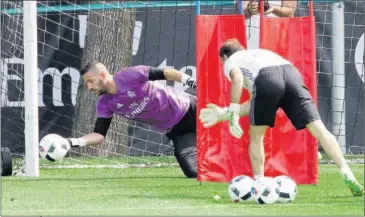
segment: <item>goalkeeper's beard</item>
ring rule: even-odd
[[[98,91],[98,94],[99,96],[105,94],[109,92],[110,91],[106,88],[102,88],[102,89]]]
[[[101,90],[97,91],[97,93],[99,96],[105,94],[109,92],[109,88],[102,82],[104,81],[100,81],[99,83],[100,89]]]
[[[107,87],[103,87],[99,90],[93,90],[92,88],[91,92],[96,95],[99,96],[105,94],[109,92],[109,89]]]

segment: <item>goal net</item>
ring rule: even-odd
[[[89,1],[37,1],[38,61],[38,72],[39,138],[51,133],[56,133],[65,137],[78,137],[93,131],[94,126],[96,97],[87,92],[78,71],[84,61],[95,59],[105,62],[111,72],[117,72],[120,67],[143,64],[158,67],[170,66],[195,77],[195,1]],[[318,98],[321,116],[327,126],[340,140],[345,153],[364,154],[364,144],[363,85],[364,79],[363,54],[364,50],[364,1],[347,1],[343,4],[322,2],[314,4],[316,20],[317,42]],[[62,162],[54,164],[41,159],[39,167],[114,167],[118,168],[176,166],[172,145],[163,133],[147,125],[115,116],[105,142],[100,145],[85,148],[73,149]],[[1,118],[1,145],[9,147],[15,157],[17,168],[21,169],[24,162],[25,145],[24,72],[24,56],[23,39],[28,36],[23,34],[23,1],[1,1]],[[201,14],[227,14],[238,13],[231,1],[202,1]],[[158,81],[164,85],[169,85],[195,95],[194,91],[178,83]],[[297,15],[308,14],[308,6],[305,4],[298,4]],[[335,43],[340,37],[344,38],[343,48]],[[248,19],[245,24],[250,28],[255,28]],[[338,32],[342,19],[344,32]],[[249,40],[255,36],[248,31],[247,36]],[[337,54],[342,48],[343,56]]]
[[[354,0],[356,1],[343,1],[323,2],[319,1],[314,3],[314,14],[316,18],[316,30],[317,82],[318,104],[321,117],[327,127],[336,137],[340,144],[342,151],[350,162],[363,163],[364,145],[364,80],[364,11],[365,5],[364,1]],[[299,5],[297,12],[298,16],[308,13],[305,5]]]

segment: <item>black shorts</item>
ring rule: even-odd
[[[189,178],[197,178],[197,167],[196,144],[196,99],[191,96],[191,102],[188,110],[182,119],[173,127],[171,131],[166,134],[166,135],[173,143],[174,150],[174,154],[180,167],[185,175]]]
[[[283,66],[268,67],[260,70],[259,74],[256,78],[253,87],[250,112],[250,124],[254,126],[264,126],[264,125],[272,127],[275,125],[275,119],[278,108],[282,108],[297,130],[303,129],[309,123],[315,120],[319,120],[320,116],[317,108],[308,90],[303,81],[302,76],[295,66],[291,65],[281,65]]]
[[[171,140],[178,136],[189,133],[196,133],[196,101],[195,97],[191,96],[190,97],[191,102],[188,110],[181,120],[171,129],[172,130],[165,135]]]

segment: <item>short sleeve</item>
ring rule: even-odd
[[[113,112],[110,111],[107,98],[102,95],[102,96],[99,97],[97,104],[97,117],[100,118],[112,118],[113,116]]]
[[[237,63],[236,65],[235,62],[233,58],[230,58],[225,62],[224,67],[224,73],[226,77],[227,77],[229,81],[231,81],[230,74],[231,70],[234,68],[238,67]]]

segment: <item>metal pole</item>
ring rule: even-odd
[[[240,15],[241,14],[243,14],[244,13],[243,2],[242,0],[238,0],[239,6]]]
[[[25,112],[24,116],[25,122],[25,175],[37,177],[39,176],[39,149],[38,142],[39,134],[38,103],[38,77],[37,36],[37,1],[23,1],[23,25],[24,59],[24,88]]]
[[[332,110],[332,132],[336,137],[340,145],[342,152],[346,154],[346,117],[345,94],[345,47],[344,42],[345,38],[344,31],[344,5],[342,1],[333,3],[332,24],[333,22],[332,30],[333,34],[332,43],[332,51],[333,61],[332,65],[333,69],[332,92],[331,102]]]
[[[0,81],[0,115],[0,147],[2,147],[2,109],[3,105],[4,107],[6,106],[4,105],[3,104],[3,100],[5,104],[5,99],[2,98],[2,91],[3,85],[2,87],[3,79],[3,74],[4,66],[1,63],[0,66],[3,66],[0,70],[1,76],[2,74]],[[2,44],[0,41],[0,61],[4,61],[2,59],[1,53],[2,55]],[[0,25],[0,38],[2,38],[2,29]],[[0,23],[2,26],[2,14],[0,14]],[[0,10],[2,10],[2,0],[0,0]],[[0,158],[1,160],[1,155]]]
[[[260,9],[259,7],[260,13],[260,21],[259,36],[259,43],[258,41],[259,48],[261,47],[260,43],[263,39],[264,35],[264,30],[263,26],[264,22],[264,2],[263,0],[259,0],[260,2]]]
[[[200,1],[198,0],[196,0],[196,15],[200,15]]]
[[[311,17],[314,16],[314,9],[313,4],[313,0],[310,0],[309,3],[309,14]]]

